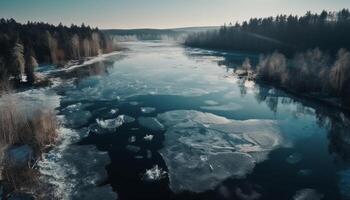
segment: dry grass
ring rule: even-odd
[[[0,107],[0,139],[1,143],[10,145],[21,144],[27,144],[33,147],[37,151],[43,151],[46,147],[54,142],[57,135],[56,129],[57,129],[56,119],[55,112],[51,109],[42,109],[40,108],[29,114],[18,110],[16,104],[18,103],[15,99],[11,97],[1,102]]]
[[[0,161],[0,172],[2,180],[4,181],[5,191],[8,194],[13,191],[19,191],[23,192],[34,193],[37,195],[49,193],[47,189],[45,193],[43,187],[48,187],[39,182],[39,173],[35,167],[36,162],[32,161],[40,159],[41,153],[46,150],[47,147],[54,143],[57,136],[57,129],[56,116],[53,109],[41,108],[36,109],[33,111],[26,111],[22,109],[18,109],[20,104],[12,95],[5,95],[0,100],[0,148]],[[8,146],[15,145],[23,145],[25,144],[31,146],[34,151],[35,157],[29,162],[27,166],[18,167],[13,165],[4,155]],[[39,192],[38,190],[43,190]]]
[[[39,180],[39,172],[31,167],[17,168],[12,166],[10,161],[8,163],[6,159],[4,162],[3,160],[3,171],[2,171],[5,189],[7,191],[20,191],[27,190],[29,193],[31,189],[32,191],[33,186],[37,185],[37,184]]]
[[[7,78],[5,78],[6,75],[2,76],[4,77],[1,76],[0,77],[0,96],[4,94],[7,94],[11,92],[12,90],[12,86],[10,82]]]

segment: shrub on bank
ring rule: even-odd
[[[292,59],[287,59],[285,55],[277,52],[269,55],[261,56],[257,65],[251,68],[255,76],[254,76],[256,80],[272,83],[279,87],[282,87],[290,91],[317,97],[332,99],[331,98],[338,99],[343,106],[350,107],[350,52],[344,49],[340,49],[336,57],[333,62],[329,55],[316,48],[305,52],[296,54]],[[242,67],[243,68],[247,65],[246,60]]]
[[[50,145],[54,143],[57,136],[57,126],[55,113],[52,109],[44,108],[38,108],[33,111],[27,111],[18,108],[20,104],[11,94],[7,94],[1,98],[0,105],[0,144],[1,148],[0,157],[0,180],[5,189],[5,193],[16,191],[31,193],[43,187],[40,185],[40,181],[38,177],[39,173],[36,169],[36,163],[39,158],[40,160],[41,153],[47,149]]]

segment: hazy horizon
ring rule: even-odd
[[[166,0],[151,0],[147,1],[137,0],[103,0],[99,1],[89,0],[80,0],[70,1],[66,0],[56,1],[34,0],[29,2],[24,0],[6,0],[0,2],[0,18],[13,18],[19,22],[25,23],[28,21],[41,21],[56,24],[61,22],[65,25],[86,23],[85,24],[102,29],[129,29],[150,28],[163,29],[172,28],[214,26],[219,26],[225,23],[248,20],[252,17],[261,17],[274,16],[278,14],[283,14],[304,15],[307,11],[320,12],[323,10],[334,11],[350,7],[350,1],[344,0],[336,0],[332,1],[324,0],[310,0],[306,2],[302,0],[289,1],[285,0],[268,0],[264,1],[254,0],[218,0],[214,2],[209,0],[191,0],[193,1],[179,0],[174,1]]]

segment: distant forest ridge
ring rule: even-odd
[[[35,82],[34,70],[38,63],[50,63],[59,65],[63,65],[70,60],[79,60],[87,57],[96,56],[102,53],[113,51],[115,47],[110,37],[106,35],[97,28],[92,28],[83,24],[80,26],[72,25],[69,27],[61,25],[55,26],[47,23],[37,22],[29,22],[25,24],[18,23],[13,19],[0,19],[0,78],[14,77],[17,81],[22,81],[23,77],[27,77],[29,82]]]
[[[337,12],[322,11],[320,14],[308,12],[303,16],[287,15],[279,15],[275,17],[259,18],[252,18],[248,21],[241,23],[231,24],[222,26],[219,30],[214,31],[210,31],[192,34],[186,39],[185,44],[189,46],[196,47],[220,49],[245,51],[254,52],[272,52],[277,50],[288,55],[292,55],[296,52],[315,48],[317,47],[334,55],[341,48],[350,48],[350,13],[348,9],[344,9]]]
[[[177,38],[188,34],[204,32],[214,30],[218,30],[221,28],[218,26],[209,26],[205,27],[185,27],[181,28],[161,29],[154,29],[150,28],[138,29],[110,29],[102,30],[102,32],[106,33],[109,35],[123,37],[135,37],[136,39],[145,40],[152,40],[163,39],[164,37]]]

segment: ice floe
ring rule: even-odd
[[[141,112],[147,114],[155,112],[156,109],[152,107],[141,107]]]
[[[111,109],[110,112],[110,114],[115,114],[120,110],[118,109]]]
[[[158,181],[166,177],[167,173],[167,172],[163,170],[164,169],[158,167],[158,165],[156,165],[151,169],[147,169],[143,176],[143,180],[144,180],[148,182],[153,182]]]
[[[107,129],[115,129],[121,126],[125,123],[131,123],[135,121],[136,120],[132,117],[125,115],[119,115],[117,118],[104,120],[100,119],[96,119],[97,124],[102,128]]]
[[[147,134],[144,138],[144,140],[148,141],[152,141],[154,137],[154,135],[149,135]]]
[[[232,120],[219,116],[213,114],[190,110],[176,110],[157,115],[158,120],[165,125],[166,131],[164,145],[160,152],[167,165],[169,171],[170,187],[175,193],[184,191],[201,192],[215,188],[221,182],[230,177],[237,178],[242,178],[254,169],[255,164],[266,159],[270,151],[284,144],[284,140],[281,135],[276,122],[272,120],[246,120],[244,121]]]
[[[220,104],[218,102],[211,100],[208,100],[204,101],[204,103],[210,106],[214,106]]]
[[[311,189],[304,189],[297,191],[294,197],[293,196],[293,200],[319,200],[323,199],[324,195],[321,194],[316,191],[317,190]]]
[[[149,117],[139,117],[138,120],[139,124],[142,126],[151,130],[157,131],[161,131],[165,129],[164,128],[163,124],[160,123],[157,118]]]

